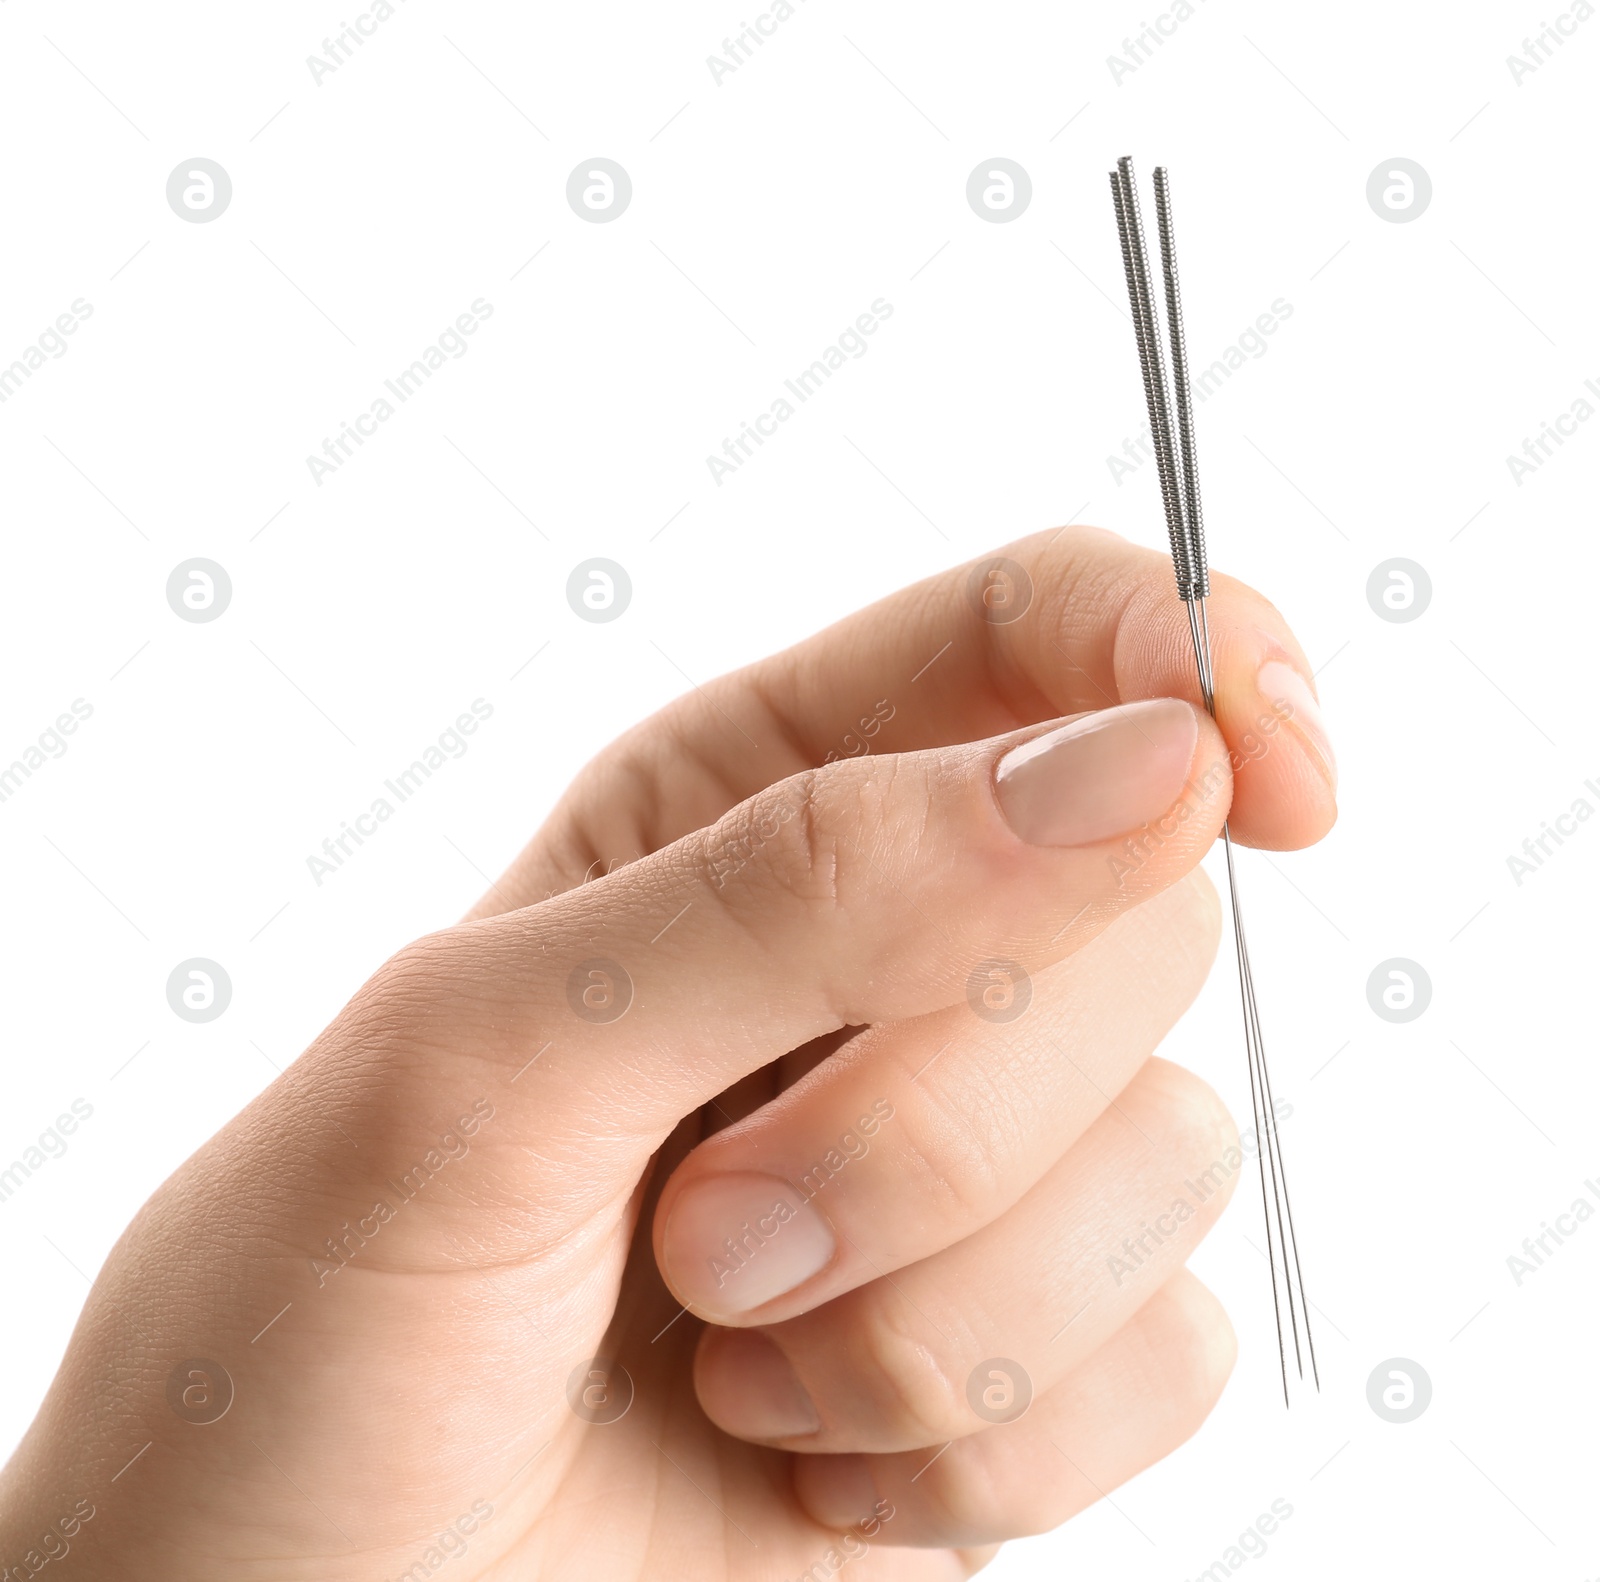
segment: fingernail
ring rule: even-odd
[[[809,1514],[823,1525],[832,1529],[848,1529],[866,1521],[877,1513],[879,1494],[865,1455],[844,1454],[825,1457],[808,1457],[804,1485],[804,1502]]]
[[[1294,667],[1280,660],[1270,660],[1261,667],[1257,679],[1258,692],[1270,703],[1279,706],[1278,712],[1288,709],[1287,721],[1296,731],[1318,761],[1331,786],[1338,784],[1336,763],[1319,707],[1308,683]]]
[[[1075,846],[1089,844],[1128,831],[1162,814],[1180,797],[1188,778],[1199,729],[1193,708],[1178,699],[1154,699],[1090,714],[1010,750],[996,769],[996,796],[1007,820],[1022,840],[1041,846]]]
[[[781,1440],[813,1434],[820,1425],[817,1411],[786,1356],[776,1344],[758,1330],[716,1330],[702,1355],[697,1386],[702,1403],[717,1425],[737,1437],[759,1440]]]
[[[825,1218],[800,1200],[785,1181],[754,1173],[711,1176],[685,1188],[672,1205],[662,1239],[664,1272],[680,1300],[707,1318],[730,1317],[745,1314],[794,1289],[829,1264],[837,1247]]]

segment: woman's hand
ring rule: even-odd
[[[1233,1359],[1228,1322],[1183,1263],[1228,1199],[1238,1134],[1209,1087],[1151,1053],[1199,988],[1218,940],[1218,900],[1195,866],[1223,824],[1255,845],[1304,846],[1334,820],[1333,771],[1299,649],[1270,604],[1221,577],[1211,603],[1221,730],[1198,708],[1187,629],[1164,558],[1077,528],[1010,546],[1033,591],[967,566],[908,590],[786,653],[694,693],[607,749],[469,921],[408,946],[382,967],[306,1054],[145,1204],[103,1268],[41,1413],[0,1482],[0,1565],[130,1579],[483,1577],[783,1579],[805,1574],[917,1579],[967,1576],[1002,1538],[1055,1525],[1184,1440],[1213,1404]]]

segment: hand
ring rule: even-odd
[[[850,1560],[852,1578],[968,1576],[1003,1538],[1058,1523],[1184,1440],[1210,1410],[1234,1356],[1228,1321],[1183,1263],[1228,1199],[1238,1132],[1204,1083],[1150,1054],[1199,988],[1218,940],[1218,900],[1195,866],[1228,816],[1238,839],[1283,848],[1317,840],[1334,820],[1333,773],[1299,648],[1270,604],[1223,577],[1211,601],[1221,730],[1199,709],[1186,625],[1163,557],[1075,528],[1010,546],[1035,586],[1023,619],[991,623],[964,567],[911,589],[799,646],[683,699],[596,759],[472,919],[408,946],[382,967],[298,1062],[176,1173],[140,1211],[102,1269],[41,1413],[0,1482],[0,1563],[139,1579],[394,1578],[536,1577],[780,1579]]]

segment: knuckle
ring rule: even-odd
[[[792,815],[786,826],[786,837],[778,842],[773,853],[772,877],[786,892],[801,900],[821,902],[829,910],[841,904],[840,854],[845,841],[846,820],[841,811],[835,787],[838,779],[817,770],[807,770],[789,783]]]
[[[430,1000],[449,980],[446,962],[451,950],[448,940],[439,935],[425,935],[402,946],[378,968],[362,991],[362,998],[384,1008],[389,1014],[400,1016]]]
[[[852,763],[805,770],[766,789],[732,809],[695,841],[694,857],[703,878],[728,901],[753,908],[775,896],[826,912],[843,910],[862,898],[870,882],[867,861],[855,858],[886,822],[886,806],[895,789],[896,771],[887,758],[868,767]],[[748,888],[748,901],[740,899],[735,880]]]
[[[954,1083],[936,1070],[910,1088],[909,1101],[896,1108],[906,1114],[897,1142],[903,1157],[898,1161],[918,1182],[919,1192],[940,1205],[946,1220],[962,1225],[982,1225],[992,1216],[997,1200],[1005,1195],[1012,1172],[1009,1162],[1020,1151],[1024,1121],[1004,1092],[983,1092],[975,1084],[997,1089],[1000,1080],[987,1070],[960,1072]]]
[[[335,1020],[342,1033],[341,1046],[353,1060],[375,1055],[390,1059],[448,1044],[459,1030],[456,1012],[461,965],[461,930],[449,928],[410,941],[381,964]]]
[[[979,1434],[976,1440],[956,1444],[923,1475],[925,1508],[920,1519],[949,1546],[966,1545],[1026,1536],[1048,1530],[1062,1520],[1059,1510],[1042,1510],[1038,1491],[1030,1485],[1020,1490],[1015,1481],[1005,1475],[1005,1458]]]
[[[899,1443],[934,1444],[971,1429],[970,1413],[965,1405],[964,1380],[953,1379],[936,1347],[929,1344],[925,1334],[926,1321],[910,1310],[909,1303],[893,1295],[877,1303],[864,1328],[867,1374],[891,1434]]]
[[[447,996],[460,981],[464,967],[490,952],[489,940],[499,938],[480,925],[458,924],[431,931],[402,947],[384,966],[398,990],[407,995],[439,999]]]
[[[764,790],[733,808],[693,842],[692,858],[712,890],[732,906],[738,893],[735,880],[760,892],[769,886],[796,898],[829,906],[838,904],[838,832],[836,815],[827,806],[819,771],[808,770]]]

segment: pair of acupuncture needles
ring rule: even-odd
[[[1202,697],[1214,719],[1216,712],[1211,643],[1206,607],[1210,586],[1198,476],[1189,371],[1175,252],[1168,172],[1162,166],[1154,170],[1154,189],[1172,373],[1169,381],[1131,158],[1124,156],[1109,175],[1163,505],[1179,595],[1186,607]],[[1302,1335],[1315,1387],[1320,1391],[1309,1313],[1240,902],[1232,838],[1226,821],[1222,828],[1241,999],[1284,1400],[1288,1407],[1289,1391],[1283,1313],[1287,1309],[1298,1376],[1303,1380]]]

